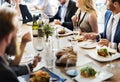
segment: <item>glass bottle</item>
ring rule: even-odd
[[[38,26],[37,21],[35,15],[33,15],[33,22],[32,29],[33,37],[37,37],[38,35]]]

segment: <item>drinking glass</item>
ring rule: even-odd
[[[66,65],[65,70],[68,70],[70,66],[71,67],[72,67],[76,65],[76,58],[71,58],[73,57],[69,58],[68,58],[66,62]]]
[[[65,71],[66,69],[66,74],[72,77],[76,76],[77,74],[78,76],[78,71],[75,67],[76,63],[76,58],[68,58],[66,64]]]
[[[73,31],[73,33],[74,37],[79,36],[81,31],[79,27],[80,26],[76,26],[75,24]]]
[[[101,38],[101,36],[99,32],[98,35],[97,33],[95,40],[96,38],[96,42],[99,42]]]
[[[111,49],[117,49],[117,44],[113,42],[109,42],[108,49],[109,52]],[[111,59],[110,63],[106,65],[106,66],[110,68],[114,68],[115,66],[116,65],[112,64],[112,59],[114,55],[115,54],[109,53],[108,53]]]
[[[33,37],[33,45],[36,52],[41,53],[39,52],[43,51],[44,47],[44,41],[43,37]]]
[[[73,37],[70,38],[72,39],[70,39],[72,47],[74,47],[77,43],[77,39],[75,38],[79,37],[80,33],[80,29],[79,26],[74,26],[73,33]]]

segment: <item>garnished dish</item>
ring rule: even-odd
[[[94,59],[101,62],[105,62],[114,60],[120,58],[120,53],[118,53],[116,49],[109,48],[105,46],[100,47],[98,46],[96,50],[88,53],[89,56]]]
[[[87,66],[80,69],[80,71],[81,76],[82,76],[86,78],[95,76],[96,72],[97,73],[94,68]]]
[[[64,36],[68,36],[73,34],[73,32],[65,27],[61,26],[55,26],[56,31],[57,35],[57,36],[61,37]]]
[[[33,73],[30,78],[30,82],[49,82],[50,76],[46,71],[40,70],[38,71]]]
[[[74,52],[72,47],[67,47],[63,49],[56,53],[56,59],[57,57],[56,61],[56,65],[61,66],[66,66],[67,60],[70,58],[74,58],[74,61],[71,62],[71,65],[75,65],[77,60],[77,56],[76,52]]]
[[[65,29],[61,29],[62,30],[58,31],[58,34],[65,34],[66,30],[65,32]]]
[[[98,56],[99,55],[105,57],[109,55],[107,47],[103,46],[105,47],[101,47],[97,49]]]
[[[114,49],[111,49],[105,46],[102,47],[98,48],[97,51],[98,55],[101,56],[105,57],[113,55],[118,52]]]
[[[79,67],[77,67],[77,70],[80,70],[78,75],[72,79],[76,80],[74,81],[77,82],[102,82],[107,79],[112,77],[114,75],[112,73],[107,71],[107,70],[102,69],[101,67],[91,62],[88,63],[83,65]]]

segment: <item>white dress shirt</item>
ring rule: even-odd
[[[67,10],[68,5],[69,1],[70,0],[66,0],[68,1],[63,5],[61,5],[61,21],[63,24]]]
[[[120,13],[119,13],[115,15],[111,15],[110,20],[111,21],[108,21],[107,29],[106,33],[107,37],[107,40],[109,38],[109,34],[111,33],[111,42],[113,42],[115,33],[116,31],[117,25],[120,18]],[[110,33],[109,28],[111,27],[111,22],[112,18],[114,18],[111,30],[111,32]]]

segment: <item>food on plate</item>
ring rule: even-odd
[[[66,31],[64,29],[60,29],[62,30],[58,31],[59,34],[65,34]]]
[[[76,64],[74,63],[78,60],[77,59],[76,55],[72,55],[68,53],[68,55],[62,55],[64,56],[60,57],[59,62],[64,63],[66,63],[68,59],[72,59],[74,60],[69,62],[72,64]]]
[[[84,78],[95,76],[95,74],[98,72],[94,71],[96,70],[91,67],[87,66],[82,68],[81,67],[80,72],[81,76],[86,77]]]
[[[69,47],[65,48],[56,53],[57,60],[56,58],[57,62],[57,63],[61,64],[65,64],[64,65],[68,62],[66,61],[71,58],[74,59],[72,62],[69,62],[73,65],[75,65],[77,60],[77,56],[76,52],[74,52],[72,47]]]
[[[79,42],[84,41],[85,40],[84,36],[79,36],[74,38]]]
[[[38,71],[33,73],[32,76],[31,78],[30,76],[30,82],[49,82],[50,76],[46,71],[40,70]]]
[[[105,57],[109,55],[107,47],[103,46],[104,47],[101,47],[98,49],[97,50],[98,55]]]
[[[117,50],[109,48],[108,50],[109,54],[113,54],[117,53]]]

